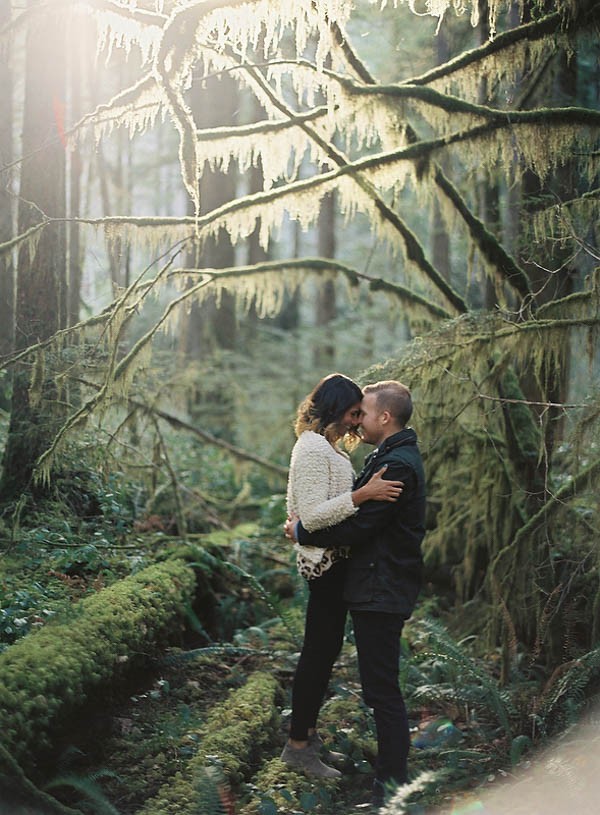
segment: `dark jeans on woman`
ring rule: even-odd
[[[383,783],[390,781],[402,784],[407,782],[407,759],[410,743],[409,723],[406,708],[399,686],[400,638],[404,621],[400,615],[380,612],[351,611],[352,616],[364,703],[373,710],[377,733],[378,753],[376,768],[376,780]]]
[[[317,719],[327,688],[332,669],[343,644],[346,616],[346,607],[343,601],[343,592],[346,567],[346,561],[342,560],[335,563],[319,577],[308,581],[309,595],[307,606],[304,642],[296,670],[292,690],[292,713],[290,731],[290,737],[294,740],[303,741],[308,739],[308,729],[316,727]]]

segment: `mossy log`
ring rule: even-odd
[[[65,730],[65,724],[91,695],[130,666],[140,654],[148,655],[173,631],[174,623],[182,618],[195,590],[194,570],[181,560],[171,560],[147,568],[80,602],[72,619],[48,625],[17,642],[0,655],[0,742],[8,754],[27,771],[35,768],[36,760],[51,747],[57,735]]]
[[[212,711],[199,733],[201,740],[199,752],[190,760],[185,771],[179,773],[161,788],[158,795],[148,801],[136,815],[190,815],[220,813],[229,793],[229,784],[238,785],[255,772],[265,753],[275,740],[279,719],[277,704],[280,688],[275,676],[260,671],[251,675],[244,686],[232,692],[226,700]]]
[[[251,799],[244,803],[239,811],[239,815],[260,815],[263,811],[263,801],[271,801],[277,808],[277,812],[302,812],[302,806],[301,800],[305,796],[312,796],[317,788],[323,793],[328,789],[334,791],[338,782],[334,779],[318,779],[312,778],[299,771],[295,771],[287,765],[277,756],[268,760],[253,778],[251,783],[254,793]]]

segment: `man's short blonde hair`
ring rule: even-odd
[[[408,423],[411,417],[413,409],[412,398],[409,388],[400,382],[395,380],[385,380],[376,383],[367,385],[362,389],[365,395],[369,393],[375,394],[377,409],[381,411],[387,410],[397,424],[401,427],[405,427]]]

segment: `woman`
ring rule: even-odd
[[[396,500],[401,491],[401,482],[383,481],[383,468],[359,489],[352,491],[354,475],[349,457],[336,446],[343,438],[346,448],[351,449],[361,441],[357,429],[360,420],[362,393],[358,385],[346,376],[335,373],[323,378],[299,406],[295,426],[297,440],[291,455],[287,497],[288,514],[296,513],[309,531],[334,525],[356,513],[360,505],[368,500]],[[311,775],[323,777],[339,777],[340,773],[320,760],[319,753],[322,742],[316,730],[316,722],[332,669],[343,643],[346,615],[343,593],[347,552],[341,549],[321,549],[295,544],[299,573],[307,579],[309,591],[304,641],[292,687],[292,713],[289,739],[281,755],[284,762]]]

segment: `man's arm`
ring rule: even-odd
[[[296,533],[298,541],[301,545],[323,547],[356,546],[362,543],[375,532],[387,525],[400,506],[410,500],[415,488],[415,475],[411,468],[406,465],[395,464],[389,464],[385,476],[390,479],[404,482],[404,490],[396,502],[374,501],[368,501],[361,506],[357,514],[334,526],[310,533],[299,522],[296,528]]]
[[[321,445],[328,449],[329,443],[323,438],[316,437],[311,446],[305,444],[293,467],[289,493],[293,496],[294,509],[303,521],[305,528],[314,531],[342,521],[356,512],[358,507],[354,505],[350,489],[331,498],[327,498],[330,488],[330,470],[326,453]]]

